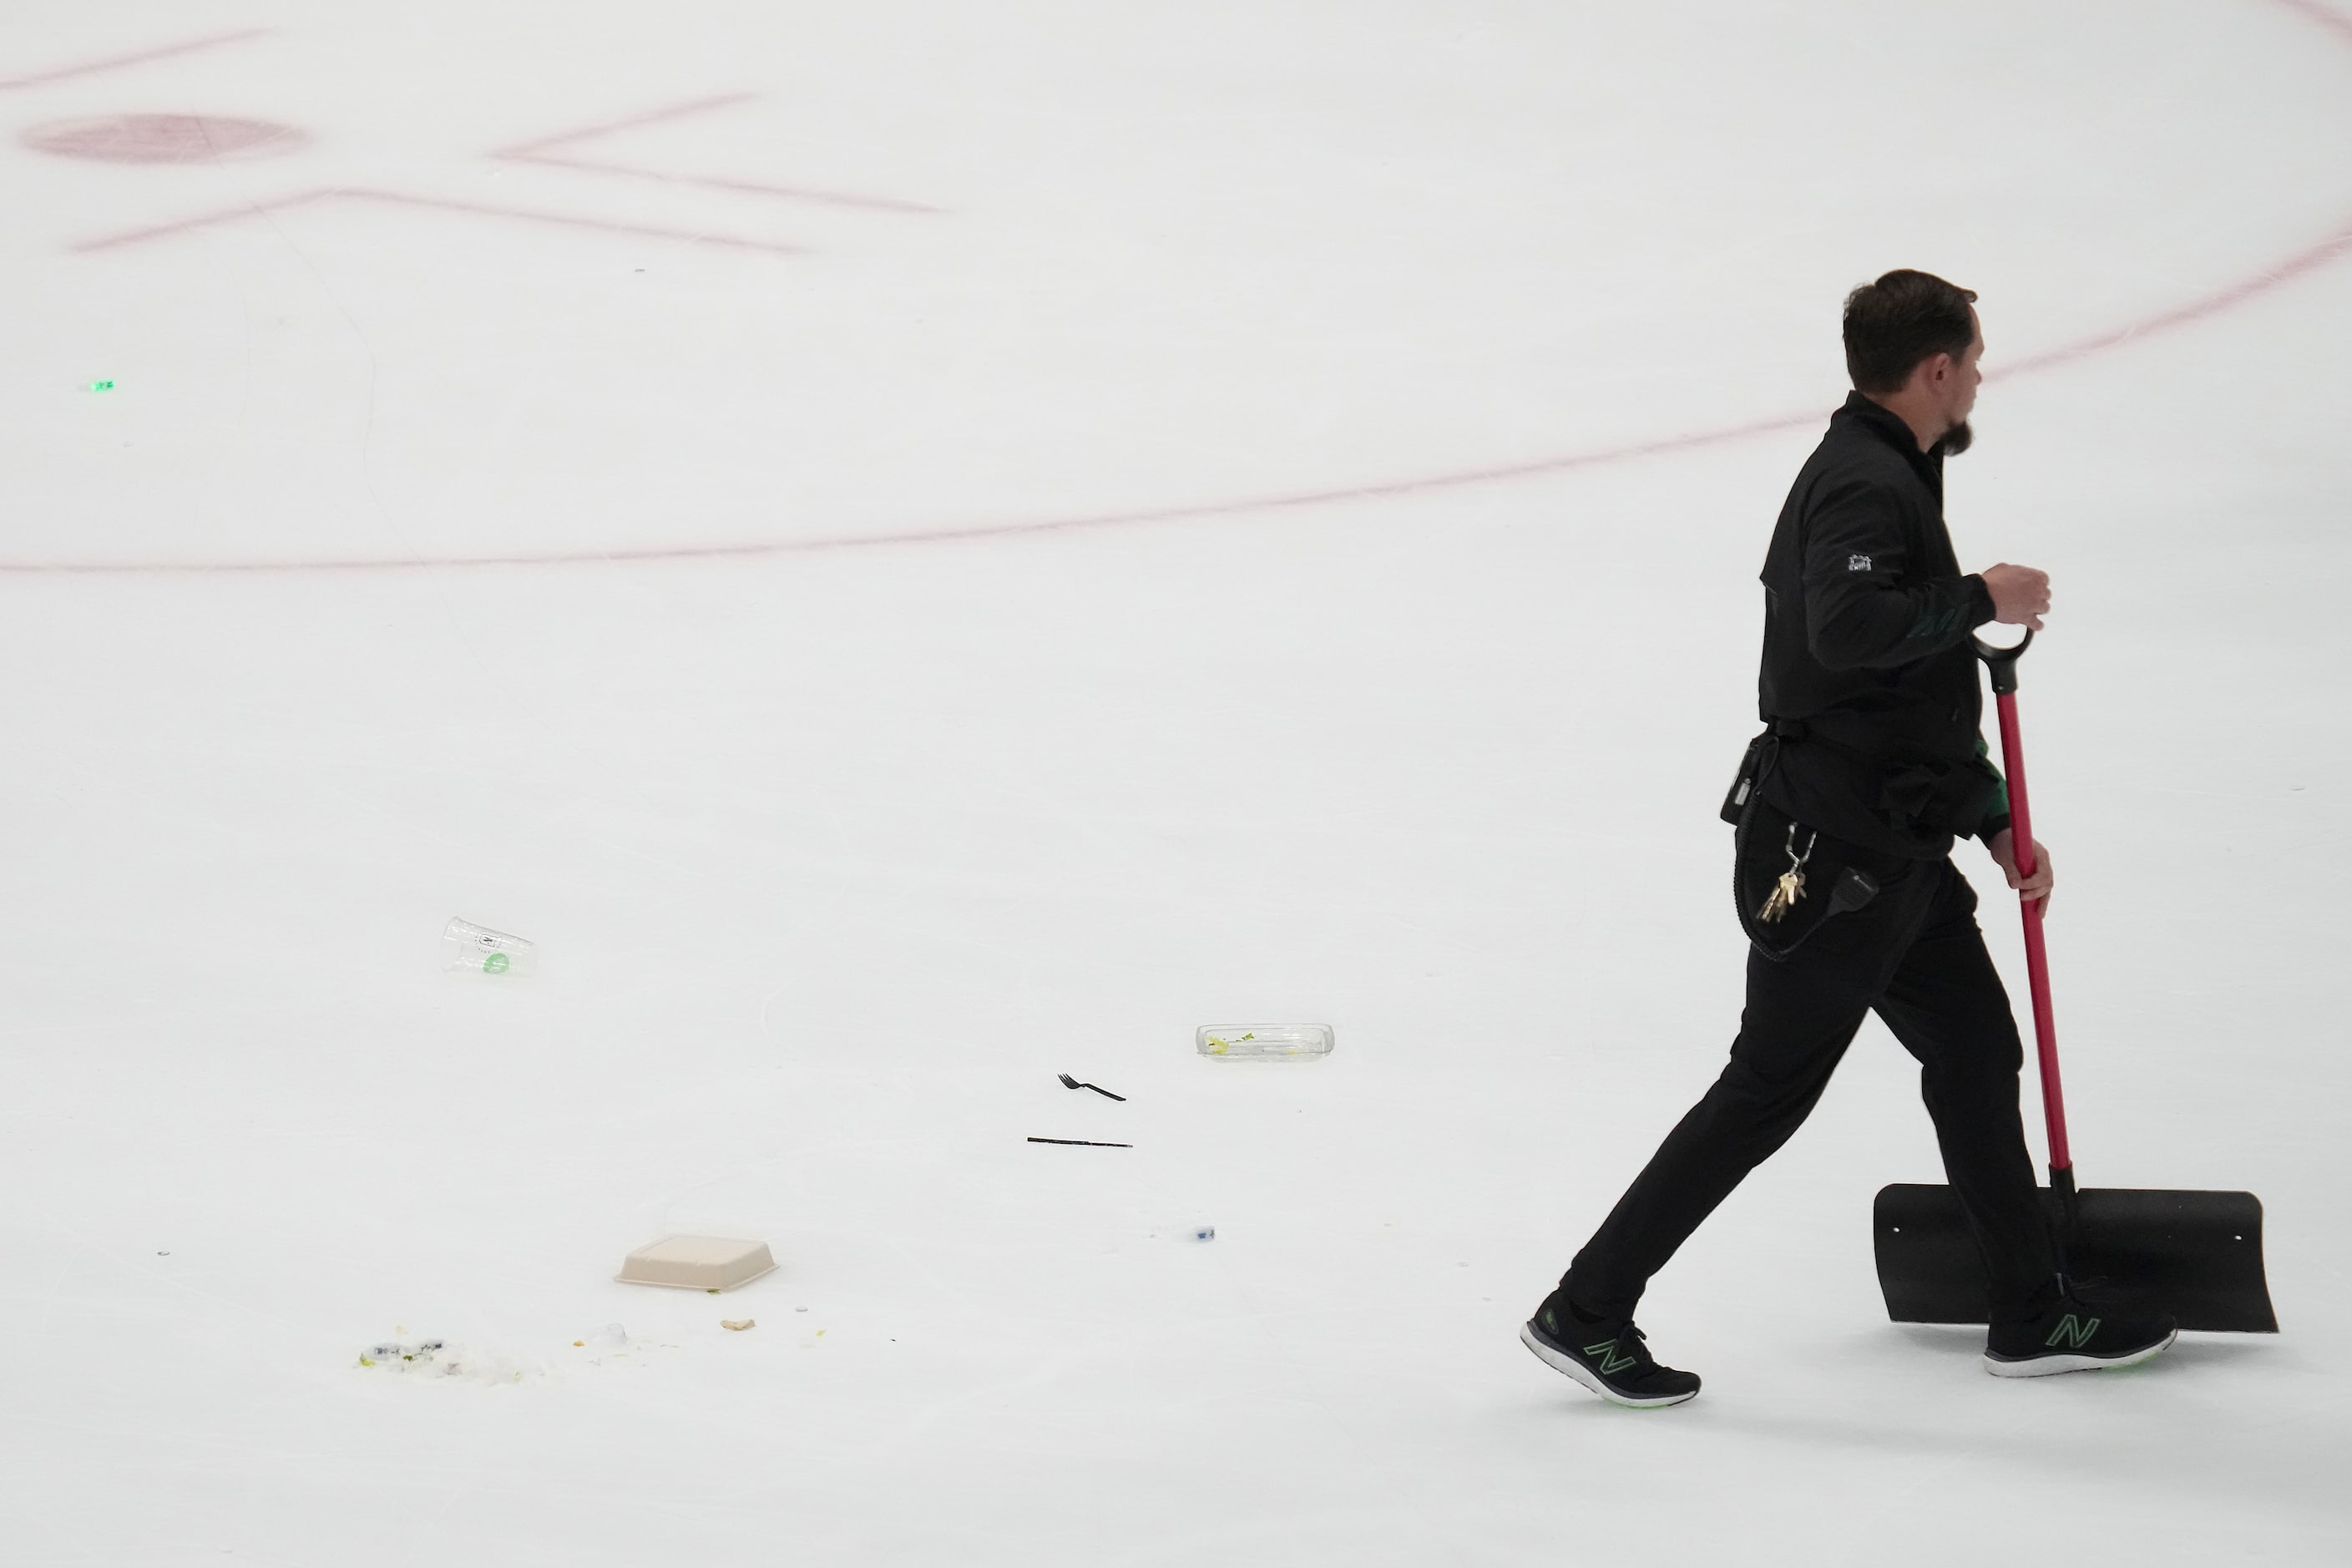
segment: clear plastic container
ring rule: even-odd
[[[444,931],[445,968],[453,971],[465,971],[492,975],[522,975],[531,973],[536,966],[536,944],[529,940],[482,927],[461,919],[451,919]]]
[[[1278,1060],[1319,1058],[1329,1054],[1336,1042],[1331,1026],[1321,1024],[1292,1024],[1219,1026],[1202,1026],[1196,1032],[1196,1048],[1202,1056],[1228,1060]]]

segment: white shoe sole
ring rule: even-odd
[[[1994,1376],[2012,1378],[2039,1377],[2082,1371],[2106,1370],[2133,1366],[2147,1362],[2174,1343],[2178,1336],[2177,1330],[2158,1342],[2117,1357],[2104,1358],[2077,1353],[2053,1354],[2013,1361],[1998,1360],[1988,1352],[1983,1360],[1984,1370]]]
[[[1588,1367],[1579,1361],[1551,1349],[1537,1336],[1531,1323],[1522,1325],[1519,1335],[1522,1343],[1545,1364],[1565,1374],[1608,1402],[1623,1407],[1642,1409],[1664,1407],[1685,1402],[1696,1396],[1696,1392],[1647,1399],[1633,1397],[1612,1391]]]

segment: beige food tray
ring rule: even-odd
[[[778,1267],[766,1243],[741,1239],[673,1235],[629,1253],[617,1279],[624,1282],[717,1291],[730,1290],[770,1273]]]

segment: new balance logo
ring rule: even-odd
[[[1600,1363],[1598,1369],[1603,1375],[1612,1375],[1622,1370],[1635,1364],[1635,1357],[1619,1352],[1616,1340],[1609,1340],[1583,1347],[1583,1354]]]
[[[2079,1350],[2086,1347],[2099,1328],[2102,1320],[2095,1317],[2084,1320],[2071,1312],[2064,1315],[2045,1343],[2047,1347],[2055,1347],[2063,1342],[2071,1348]]]

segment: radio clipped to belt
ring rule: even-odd
[[[1780,738],[1772,730],[1767,729],[1750,741],[1741,760],[1738,770],[1719,811],[1721,820],[1737,827],[1741,824],[1745,812],[1755,798],[1763,778],[1777,759]]]

